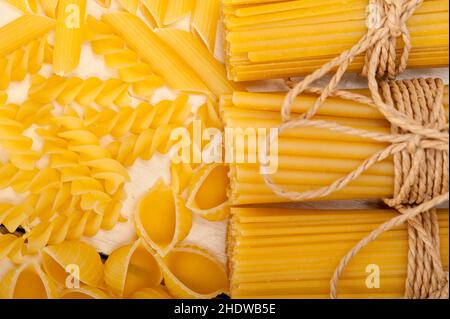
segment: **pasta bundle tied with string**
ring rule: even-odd
[[[449,4],[447,0],[436,0],[414,1],[407,5],[413,10],[404,15],[400,7],[408,1],[395,1],[387,6],[386,1],[351,0],[343,1],[323,0],[301,1],[297,0],[281,1],[231,1],[224,1],[225,45],[228,77],[235,81],[244,81],[279,78],[306,75],[318,69],[334,57],[345,51],[350,51],[353,45],[364,39],[368,27],[371,32],[386,22],[396,24],[396,19],[400,19],[402,24],[401,29],[391,29],[396,38],[405,28],[403,24],[407,24],[412,41],[404,43],[393,39],[387,52],[382,53],[384,58],[388,55],[403,59],[401,51],[403,47],[412,46],[409,61],[409,68],[419,68],[448,66],[448,26]],[[358,72],[362,70],[365,60],[363,53],[359,51],[349,64],[349,71]],[[395,16],[386,18],[393,12]],[[369,18],[366,24],[367,13]]]

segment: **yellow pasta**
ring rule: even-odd
[[[108,294],[101,290],[100,289],[84,285],[83,284],[80,288],[68,289],[63,290],[61,294],[59,295],[59,299],[72,299],[70,300],[79,299],[111,299],[111,298]]]
[[[131,105],[131,97],[129,93],[129,85],[117,79],[110,79],[103,81],[98,78],[89,78],[85,80],[76,77],[68,78],[68,79],[54,75],[48,78],[36,74],[32,79],[32,84],[29,91],[29,98],[44,104],[53,102],[55,101],[64,106],[75,102],[84,106],[90,106],[97,105],[103,107],[110,107],[114,105],[121,106],[127,106]]]
[[[28,262],[21,265],[17,266],[5,275],[0,281],[0,299],[52,299],[57,298],[57,290],[50,278],[42,270],[38,264],[32,262]]]
[[[24,237],[19,237],[13,234],[6,234],[4,235],[0,235],[0,260],[4,260],[6,258],[17,264],[23,263],[24,257],[25,252],[24,251]],[[0,209],[4,209],[4,204],[0,204]]]
[[[81,54],[81,46],[82,46],[85,23],[86,0],[59,0],[56,17],[56,27],[53,63],[54,72],[61,77],[69,74],[78,66]]]
[[[190,209],[194,213],[208,220],[215,221],[224,219],[228,216],[229,210],[229,203],[227,195],[227,189],[229,184],[228,171],[228,167],[222,164],[212,164],[210,165],[205,165],[193,174],[188,191],[188,198],[186,202],[186,207]]]
[[[231,298],[328,298],[330,281],[336,266],[346,252],[367,234],[384,222],[399,214],[392,210],[346,211],[330,210],[308,210],[273,208],[233,208],[229,234],[229,249],[231,276]],[[338,295],[342,298],[402,298],[404,294],[408,254],[408,232],[404,225],[385,233],[365,247],[351,262],[344,272],[340,282]],[[448,271],[448,210],[438,212],[441,247],[441,255],[444,271]],[[371,289],[365,284],[369,274],[366,270],[371,265],[379,266],[381,286],[377,289]]]
[[[157,286],[159,287],[151,288],[145,288],[138,291],[137,291],[131,295],[129,299],[172,299],[172,297],[164,286]]]
[[[275,172],[272,176],[273,180],[284,188],[302,192],[328,185],[345,176],[376,152],[385,148],[387,144],[358,137],[356,138],[322,129],[310,127],[289,129],[276,138],[278,142],[277,150],[272,150]],[[262,128],[266,135],[262,138],[263,144],[270,133],[268,129],[279,126],[282,122],[279,110],[285,95],[279,94],[234,92],[232,96],[223,96],[221,103],[222,116],[227,128],[241,130],[245,139],[245,130],[250,129],[250,133]],[[238,160],[236,155],[230,169],[230,190],[231,202],[236,205],[283,202],[287,200],[274,194],[266,184],[260,172],[259,154],[262,146],[259,141],[259,136],[255,136],[254,144],[249,137],[240,145],[236,134],[233,142],[236,154],[245,155],[247,159],[253,154],[254,162]],[[366,105],[333,97],[327,100],[314,119],[332,122],[358,129],[390,135],[391,130],[390,125],[377,110],[368,105]],[[322,199],[362,199],[391,197],[394,191],[394,165],[391,157],[375,165],[343,189]],[[302,94],[293,105],[293,117],[303,113],[314,103],[315,94]],[[443,108],[448,117],[448,88],[445,88]]]
[[[169,0],[142,0],[141,10],[142,10],[145,17],[154,25],[159,26],[163,26],[163,22],[165,13],[167,9]]]
[[[50,17],[54,18],[57,4],[59,0],[7,0],[5,1],[22,11],[24,14],[36,13],[38,12],[40,7],[41,7],[46,15]]]
[[[164,256],[168,253],[189,234],[192,224],[192,213],[185,206],[183,199],[172,190],[170,186],[159,181],[141,201],[135,216],[135,222],[138,233],[152,249],[156,250],[159,255]]]
[[[0,39],[2,39],[0,46],[0,58],[15,51],[28,44],[28,43],[38,39],[52,29],[55,25],[54,20],[42,16],[34,15],[25,15],[0,28]]]
[[[168,290],[175,298],[186,299],[204,299],[213,298],[223,293],[227,293],[229,283],[225,267],[212,255],[207,250],[194,246],[178,246],[163,258],[157,257],[160,261],[164,277],[165,284]]]
[[[168,0],[167,9],[164,16],[163,24],[165,25],[169,25],[176,22],[186,16],[192,9],[194,4],[194,0]]]
[[[120,6],[126,10],[131,13],[136,14],[138,6],[138,0],[118,0]],[[108,6],[109,8],[109,3]]]
[[[243,2],[225,2],[224,17],[228,74],[229,78],[238,81],[278,78],[309,74],[357,43],[367,31],[366,20],[367,0],[346,1],[345,5],[331,0],[325,1],[297,1],[293,0],[277,1],[263,1],[254,1],[244,6],[239,4]],[[412,49],[409,58],[409,67],[418,68],[448,66],[448,1],[427,0],[417,9],[407,23],[411,36]],[[359,72],[364,64],[364,56],[360,55],[350,64],[349,72]],[[403,45],[399,42],[398,57]]]
[[[52,49],[48,43],[46,37],[30,42],[25,46],[4,57],[0,57],[0,89],[7,89],[11,81],[22,81],[28,73],[33,74],[37,73],[41,68],[44,63],[50,63],[52,60]]]
[[[149,98],[157,87],[164,85],[164,80],[160,77],[154,74],[150,65],[142,61],[135,52],[129,49],[122,38],[114,34],[113,30],[109,25],[102,21],[96,20],[92,16],[88,16],[87,21],[87,37],[91,42],[92,49],[95,53],[104,57],[105,64],[109,67],[118,71],[119,78],[124,82],[132,84],[133,90],[136,95]]]
[[[104,21],[111,26],[115,33],[123,38],[129,47],[137,53],[142,60],[149,64],[156,74],[163,77],[169,86],[182,91],[203,93],[208,91],[206,86],[198,76],[196,72],[180,58],[178,54],[164,43],[144,22],[134,15],[127,13],[114,13],[103,15]]]
[[[96,288],[101,288],[104,284],[104,268],[99,255],[93,247],[81,241],[67,241],[60,244],[46,247],[43,251],[43,267],[46,272],[55,282],[61,286],[66,286],[67,280],[72,279],[79,280],[80,282]]]
[[[175,51],[177,51],[186,63],[196,72],[198,76],[207,86],[212,93],[217,96],[230,93],[233,91],[233,85],[227,80],[224,66],[216,60],[212,54],[200,43],[196,39],[191,33],[172,28],[162,28],[155,32],[158,36],[162,40]]]
[[[210,52],[214,52],[216,42],[216,38],[220,17],[220,0],[204,0],[202,1],[196,1],[193,15],[192,20],[192,28],[193,32],[199,36],[199,37],[204,43]]]
[[[142,245],[140,238],[134,243],[120,248],[116,250],[110,255],[105,264],[105,282],[108,288],[116,295],[121,298],[128,297],[144,288],[155,288],[159,286],[162,280],[162,274],[158,263],[155,259],[150,251],[148,251],[146,246]]]

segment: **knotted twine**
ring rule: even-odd
[[[448,274],[443,270],[439,250],[439,227],[434,207],[448,201],[448,126],[442,106],[443,84],[441,80],[420,80],[397,82],[392,81],[398,73],[403,71],[406,67],[411,46],[410,38],[406,23],[417,7],[422,4],[423,0],[372,0],[369,7],[376,10],[378,22],[370,26],[367,34],[353,47],[294,85],[287,95],[281,109],[283,124],[277,127],[279,134],[288,129],[299,127],[315,127],[389,143],[385,149],[374,154],[348,175],[335,181],[330,186],[304,192],[290,192],[276,185],[270,174],[263,174],[264,181],[275,194],[296,201],[325,197],[345,187],[376,163],[394,155],[395,175],[394,199],[385,199],[386,204],[398,210],[402,214],[383,224],[363,239],[341,260],[330,282],[330,294],[332,298],[337,298],[337,285],[340,276],[352,258],[364,247],[383,233],[404,223],[408,223],[409,244],[407,277],[405,298],[448,298]],[[356,129],[330,122],[311,120],[329,96],[334,96],[370,105],[378,109],[392,125],[392,134],[382,134]],[[354,58],[366,52],[366,62],[362,73],[367,76],[371,98],[354,93],[336,90],[337,86]],[[306,113],[295,119],[290,119],[291,108],[297,96],[304,92],[313,92],[321,95]],[[334,68],[338,69],[324,88],[315,88],[310,86]],[[267,154],[274,137],[267,139],[265,147],[261,152],[261,166],[263,172],[267,167]],[[403,43],[403,49],[397,62],[396,44],[400,36]],[[377,79],[382,79],[381,88],[382,97],[380,93]]]

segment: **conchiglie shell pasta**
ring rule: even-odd
[[[165,256],[175,245],[183,240],[188,234],[192,225],[192,214],[185,206],[183,199],[177,194],[173,190],[170,186],[159,181],[147,195],[141,200],[135,219],[137,231],[144,240],[161,256]]]
[[[228,291],[228,277],[225,267],[209,252],[201,248],[194,246],[181,246],[175,248],[167,255],[163,258],[157,257],[160,261],[164,277],[165,284],[169,291],[175,298],[186,299],[210,299]]]
[[[70,300],[79,299],[111,299],[111,298],[108,294],[101,290],[97,288],[92,287],[83,285],[79,288],[71,289],[67,289],[63,290],[59,297],[61,299],[72,299]]]
[[[229,182],[228,171],[228,167],[222,164],[213,164],[201,167],[192,177],[188,193],[189,193],[186,206],[195,213],[208,220],[213,221],[223,220],[229,215],[229,203],[227,195],[227,190]]]
[[[82,283],[86,284],[93,287],[103,287],[104,268],[100,256],[94,248],[88,244],[80,241],[67,241],[60,244],[48,246],[43,251],[43,266],[47,274],[61,286],[66,286],[68,280],[77,279]],[[76,268],[76,272],[72,270]]]
[[[124,246],[118,249],[111,254],[105,264],[105,282],[111,292],[120,297],[127,297],[131,294],[141,289],[156,287],[162,282],[162,274],[158,263],[149,250],[143,246],[140,239],[133,244]]]
[[[55,286],[50,279],[41,269],[36,263],[25,263],[9,271],[0,281],[0,299],[52,299],[57,297],[56,287]]]
[[[166,288],[162,286],[157,286],[159,287],[151,288],[145,288],[138,291],[137,291],[131,295],[129,299],[173,299],[173,298],[169,293]]]

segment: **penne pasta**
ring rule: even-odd
[[[204,43],[210,52],[214,52],[220,17],[220,9],[221,5],[220,0],[204,0],[202,1],[196,1],[192,19],[192,30]]]
[[[81,53],[81,48],[83,39],[85,20],[86,0],[60,0],[58,4],[57,13],[56,27],[55,42],[53,62],[54,71],[57,75],[64,76],[71,73],[78,65]]]
[[[165,25],[169,25],[174,23],[186,16],[190,13],[193,7],[195,0],[168,0],[167,8],[164,17],[163,24]]]

